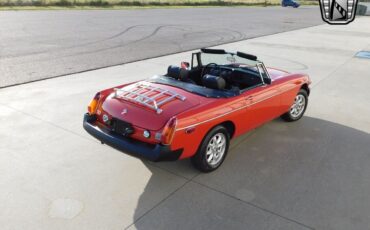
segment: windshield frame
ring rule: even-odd
[[[261,78],[263,84],[269,84],[270,81],[271,83],[271,78],[263,62],[259,60],[258,60],[256,56],[247,54],[240,52],[232,53],[234,52],[228,52],[223,50],[201,49],[201,51],[199,52],[192,53],[191,68],[204,68],[208,63],[205,66],[202,62],[202,54],[213,55],[223,55],[228,54],[232,56],[236,56],[239,58],[247,60],[250,62],[252,61],[256,63],[255,64],[254,66],[250,65],[247,63],[241,63],[239,64],[243,64],[253,67],[251,68],[256,68],[256,70]],[[233,63],[231,63],[226,63],[222,65],[229,65]],[[268,81],[266,81],[266,78],[268,78]]]

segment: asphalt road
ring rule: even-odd
[[[7,86],[110,66],[193,49],[220,44],[307,27],[323,23],[317,7],[302,7],[297,9],[276,7],[257,7],[243,8],[149,9],[143,10],[53,11],[4,11],[0,13],[0,87]]]

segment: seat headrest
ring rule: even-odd
[[[225,80],[221,77],[216,76],[207,74],[203,76],[202,81],[204,86],[208,88],[215,89],[224,89],[226,85],[226,84]]]
[[[180,67],[176,66],[170,65],[167,70],[167,76],[177,79],[179,79],[180,75]]]
[[[167,76],[183,81],[186,81],[188,79],[189,75],[189,70],[182,68],[181,68],[177,66],[170,65],[168,68],[167,72]]]

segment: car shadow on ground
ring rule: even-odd
[[[138,202],[135,214],[133,227],[137,229],[226,229],[245,229],[249,227],[260,229],[273,225],[283,228],[311,227],[321,229],[366,229],[369,225],[370,195],[370,137],[369,133],[328,121],[310,117],[304,117],[299,122],[285,123],[279,118],[233,141],[231,150],[222,166],[214,172],[206,174],[200,173],[191,167],[189,160],[174,162],[155,163],[143,162],[148,168],[159,167],[188,179],[184,186],[179,189],[143,215],[143,206],[152,195],[146,191],[161,190],[157,182],[161,180],[154,172]],[[284,224],[295,224],[289,227]]]

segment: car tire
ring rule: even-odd
[[[306,110],[308,102],[308,95],[306,90],[302,89],[300,89],[300,90],[296,96],[293,103],[288,112],[287,112],[281,116],[281,118],[288,122],[291,122],[299,120],[304,114]]]
[[[222,126],[217,126],[210,131],[205,137],[202,142],[196,154],[193,156],[191,160],[194,167],[203,172],[210,172],[216,170],[223,162],[227,154],[229,146],[230,140],[230,136],[226,128]]]

